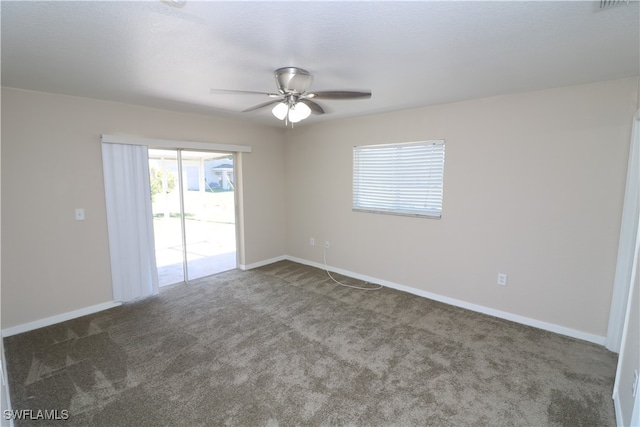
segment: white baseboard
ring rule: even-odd
[[[327,266],[330,271],[347,276],[409,293],[462,308],[529,326],[605,346],[605,337],[587,333],[562,326],[491,308],[444,296],[388,281],[338,268]],[[14,335],[76,318],[118,306],[121,303],[108,302],[96,305],[8,328],[2,330],[2,337]],[[237,265],[242,270],[249,270],[284,260],[288,260],[317,268],[324,269],[324,265],[316,262],[287,255],[283,255],[247,265]]]
[[[121,303],[111,301],[68,312],[27,323],[4,329],[2,329],[2,336],[6,337],[48,326],[69,320],[115,307],[121,305]]]
[[[605,344],[605,337],[587,333],[562,326],[491,308],[448,297],[384,280],[338,268],[327,266],[330,271],[350,277],[406,292],[423,297],[458,307],[529,326],[593,343],[604,346]],[[302,264],[324,269],[326,265],[316,262],[286,255],[285,259]]]
[[[249,270],[267,265],[280,261],[287,259],[287,257],[283,255],[284,256],[280,256],[265,260],[250,264],[247,265],[241,264],[238,265],[238,268],[242,270]]]

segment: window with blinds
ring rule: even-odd
[[[443,139],[429,141],[393,144],[360,146],[353,147],[353,210],[358,211],[437,218],[441,217],[442,209],[445,143]]]

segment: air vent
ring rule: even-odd
[[[599,9],[601,10],[610,9],[610,8],[629,4],[629,0],[600,0],[599,3]]]

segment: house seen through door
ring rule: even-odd
[[[232,153],[181,150],[149,149],[149,163],[156,259],[160,286],[184,282],[236,268],[235,188],[234,183],[234,157]]]

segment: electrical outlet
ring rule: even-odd
[[[330,248],[330,244],[329,241],[325,241],[325,249],[329,249]]]
[[[312,236],[309,241],[310,246],[315,246],[315,240]]]
[[[497,277],[497,284],[501,286],[506,286],[507,284],[507,274],[501,273],[499,273]]]

